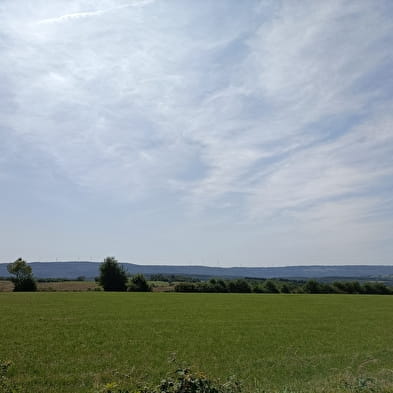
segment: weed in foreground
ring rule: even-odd
[[[205,374],[198,372],[194,372],[189,368],[178,368],[175,372],[169,375],[165,378],[157,385],[153,385],[149,384],[141,386],[135,393],[241,393],[241,385],[235,378],[231,378],[227,381],[223,383],[219,381],[214,381],[206,376]],[[117,383],[113,382],[105,385],[96,393],[131,393],[131,390],[121,388]]]
[[[12,364],[12,362],[8,361],[1,361],[0,359],[0,393],[21,393],[20,389],[10,380],[7,376],[8,371]]]

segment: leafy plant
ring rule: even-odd
[[[142,393],[222,393],[241,393],[241,384],[233,378],[224,383],[217,382],[210,379],[205,375],[201,373],[194,373],[188,368],[180,368],[175,371],[174,376],[170,376],[165,379],[153,390],[149,389],[146,390]]]
[[[209,378],[205,374],[198,372],[194,372],[189,368],[183,368],[183,367],[170,374],[157,385],[146,384],[135,391],[122,388],[115,382],[105,384],[97,393],[241,393],[241,387],[240,382],[232,378],[222,384],[220,381],[215,381]]]
[[[0,393],[20,393],[20,391],[18,387],[11,382],[7,376],[8,371],[12,364],[10,361],[1,361],[0,359]]]
[[[127,290],[129,291],[136,292],[147,292],[151,291],[151,288],[142,274],[136,274],[130,278],[129,283]]]

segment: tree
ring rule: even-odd
[[[267,280],[264,284],[265,291],[268,293],[279,293],[279,291],[276,285],[273,281],[269,280]]]
[[[321,287],[319,283],[315,280],[308,280],[304,286],[303,288],[305,293],[321,293]]]
[[[114,257],[106,257],[100,267],[100,274],[98,278],[98,281],[105,291],[126,291],[127,275],[124,269],[118,262]]]
[[[14,291],[37,291],[37,285],[32,273],[32,268],[22,258],[18,258],[16,261],[7,265],[7,269],[10,274],[15,275],[11,279],[14,285]]]
[[[175,291],[178,292],[199,292],[198,285],[198,284],[190,282],[180,282],[175,285]]]
[[[281,293],[291,293],[290,287],[286,284],[283,284],[281,288]]]
[[[137,292],[150,292],[151,288],[147,282],[143,274],[137,274],[133,276],[130,279],[129,285],[127,289],[128,291]]]
[[[252,291],[251,287],[248,282],[244,279],[237,279],[239,280],[234,280],[229,282],[228,286],[228,290],[229,292],[242,293],[249,293]]]

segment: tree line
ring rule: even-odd
[[[321,294],[370,294],[393,295],[393,288],[387,286],[381,282],[369,282],[362,284],[357,281],[336,281],[332,283],[321,283],[316,280],[309,280],[304,282],[285,280],[253,280],[239,279],[233,280],[211,279],[204,282],[180,282],[175,285],[175,292],[194,292],[217,293],[298,293]]]

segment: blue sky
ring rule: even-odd
[[[145,264],[201,264],[215,266],[270,266],[320,264],[392,264],[393,245],[393,3],[389,0],[324,1],[152,0],[61,0],[49,1],[3,0],[0,4],[0,261],[9,262],[20,256],[28,260],[99,260],[114,254],[119,260]]]

